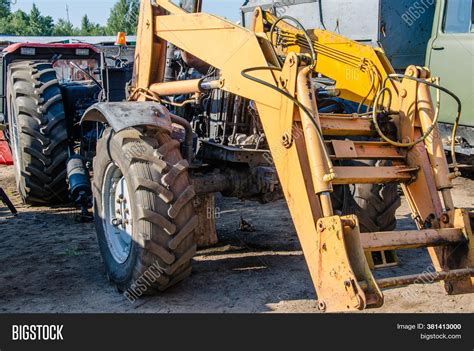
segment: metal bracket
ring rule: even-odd
[[[324,306],[325,310],[329,312],[362,310],[368,307],[378,307],[382,306],[384,298],[371,272],[361,244],[358,220],[355,215],[341,217],[337,216],[320,218],[317,225],[318,232],[316,257],[318,269],[316,287],[320,306]],[[360,281],[365,281],[365,292],[360,285]]]

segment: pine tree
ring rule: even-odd
[[[80,34],[83,35],[89,35],[93,27],[93,26],[88,17],[87,14],[83,16],[81,22],[81,29]]]
[[[53,33],[54,23],[52,17],[48,16],[42,16],[37,6],[33,3],[32,9],[31,9],[29,17],[29,27],[25,28],[25,32],[29,35],[42,36],[49,36]]]
[[[69,36],[76,35],[77,31],[69,20],[59,19],[57,23],[55,25],[53,31],[53,35],[58,36]]]
[[[139,0],[119,0],[112,9],[107,23],[106,32],[110,35],[114,35],[119,32],[124,32],[127,34],[135,34],[137,30],[138,19],[139,5]]]
[[[105,29],[98,24],[91,22],[87,15],[83,15],[81,22],[81,27],[79,31],[79,34],[83,36],[96,36],[105,35]]]

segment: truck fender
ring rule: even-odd
[[[109,102],[97,103],[87,109],[82,118],[81,123],[89,121],[95,122],[99,122],[110,125],[116,133],[131,127],[150,126],[154,126],[165,131],[172,132],[171,114],[165,106],[156,102],[136,102],[128,101],[126,102]]]

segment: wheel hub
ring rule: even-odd
[[[119,168],[112,163],[106,170],[103,188],[103,222],[105,234],[110,252],[116,261],[121,264],[127,260],[131,251],[133,231],[133,225],[132,221],[133,215],[129,192],[127,182]]]

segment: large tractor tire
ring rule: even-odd
[[[355,186],[355,190],[348,212],[356,214],[358,217],[361,232],[369,232],[392,231],[396,228],[396,212],[402,203],[398,191],[397,184],[388,184],[384,185],[376,184],[360,184]]]
[[[182,158],[179,142],[171,138],[169,134],[150,129],[138,129],[132,128],[116,133],[109,128],[98,142],[97,155],[94,161],[94,182],[93,186],[95,221],[99,245],[109,279],[116,284],[119,290],[135,297],[163,290],[181,281],[190,274],[192,259],[196,251],[196,245],[194,239],[194,230],[198,224],[198,218],[195,214],[193,206],[194,190],[188,178],[188,163]]]
[[[17,187],[24,202],[30,204],[51,204],[62,203],[67,199],[66,166],[68,155],[68,140],[65,113],[60,88],[55,71],[50,63],[30,61],[25,61],[11,64],[8,69],[7,86],[7,99],[10,143],[14,159]]]
[[[334,209],[341,214],[345,215],[352,214],[357,215],[361,232],[369,232],[392,231],[396,228],[396,211],[401,205],[401,199],[398,190],[398,185],[393,183],[387,184],[360,184],[341,186],[336,186],[332,198]],[[375,167],[388,165],[387,161],[368,161],[364,162],[360,161],[346,161],[343,165],[352,166],[371,166]]]

